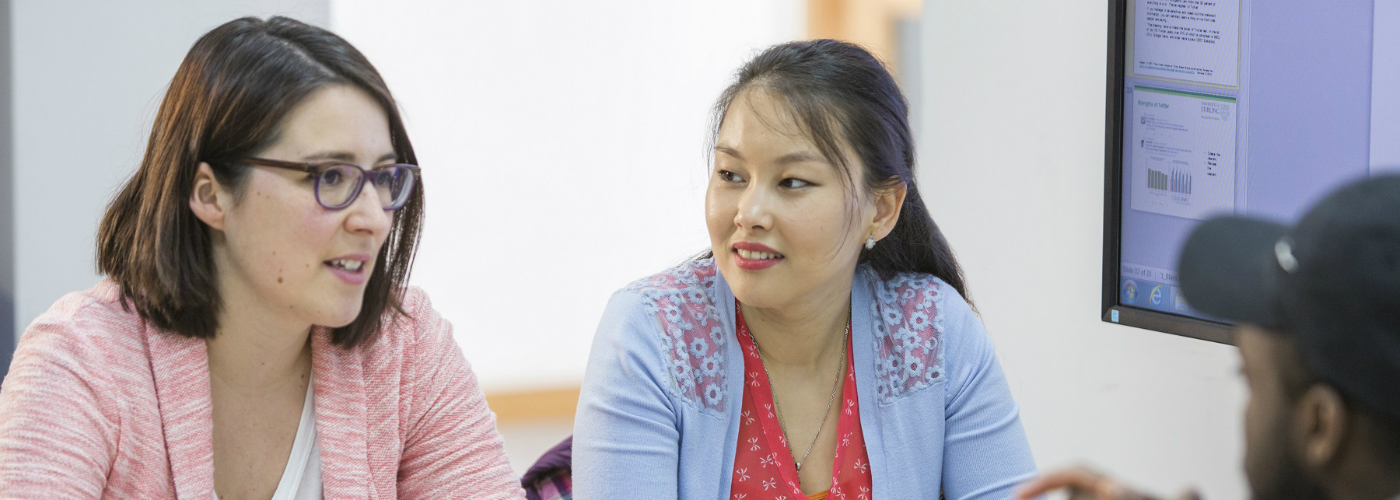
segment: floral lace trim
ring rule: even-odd
[[[643,305],[648,313],[655,314],[663,332],[661,340],[669,359],[669,370],[680,398],[703,410],[724,412],[727,404],[723,354],[727,343],[731,341],[720,321],[720,314],[709,292],[715,288],[717,269],[712,259],[688,262],[629,285],[626,290],[638,293],[644,298]]]
[[[938,313],[943,297],[942,288],[946,284],[932,276],[920,274],[901,274],[888,281],[873,279],[875,299],[871,304],[871,315],[875,318],[874,331],[877,389],[877,398],[882,405],[930,386],[941,377],[943,318]]]
[[[699,409],[720,412],[727,410],[724,352],[732,336],[727,334],[712,294],[719,273],[712,259],[688,262],[631,284],[626,289],[642,295],[645,311],[655,315],[663,333],[661,340],[668,359],[668,369],[678,396]],[[878,402],[886,404],[933,385],[942,375],[942,344],[943,318],[938,314],[943,298],[943,282],[935,277],[921,274],[901,274],[888,281],[879,280],[871,273],[875,300],[870,304],[872,314]]]

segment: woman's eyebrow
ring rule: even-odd
[[[825,158],[810,151],[801,151],[787,154],[779,158],[776,163],[781,164],[786,164],[812,161],[813,162],[826,162]]]
[[[351,153],[346,151],[323,151],[303,156],[302,159],[307,161],[320,160],[329,160],[350,162],[354,160],[355,156]]]
[[[785,164],[805,162],[809,161],[822,162],[826,161],[824,157],[811,151],[799,151],[786,154],[778,158],[775,163],[782,165]],[[715,148],[716,152],[724,154],[740,160],[744,159],[743,155],[738,151],[732,147],[720,145]]]
[[[715,151],[740,160],[743,160],[743,156],[735,149],[731,147],[721,145],[715,147]]]
[[[323,151],[301,157],[305,161],[328,160],[334,161],[352,162],[356,159],[355,155],[347,151]],[[372,163],[379,163],[396,159],[398,154],[390,152],[382,155]]]

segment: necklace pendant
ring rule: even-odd
[[[800,462],[795,462],[796,468],[796,470],[800,472],[800,471],[802,467],[802,463]]]

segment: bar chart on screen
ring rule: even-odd
[[[1149,167],[1147,170],[1148,174],[1148,188],[1154,190],[1173,193],[1180,195],[1191,195],[1191,174],[1186,172],[1174,171],[1167,173],[1156,170]]]

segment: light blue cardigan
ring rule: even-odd
[[[613,295],[597,331],[579,400],[573,445],[574,499],[729,499],[744,382],[743,359],[734,331],[734,296],[711,260],[696,260],[639,281]],[[980,321],[955,289],[933,276],[906,274],[884,281],[864,265],[857,270],[852,289],[852,341],[861,419],[873,480],[873,499],[937,499],[941,488],[948,499],[1009,499],[1016,485],[1035,476],[1035,466],[1009,388]]]

